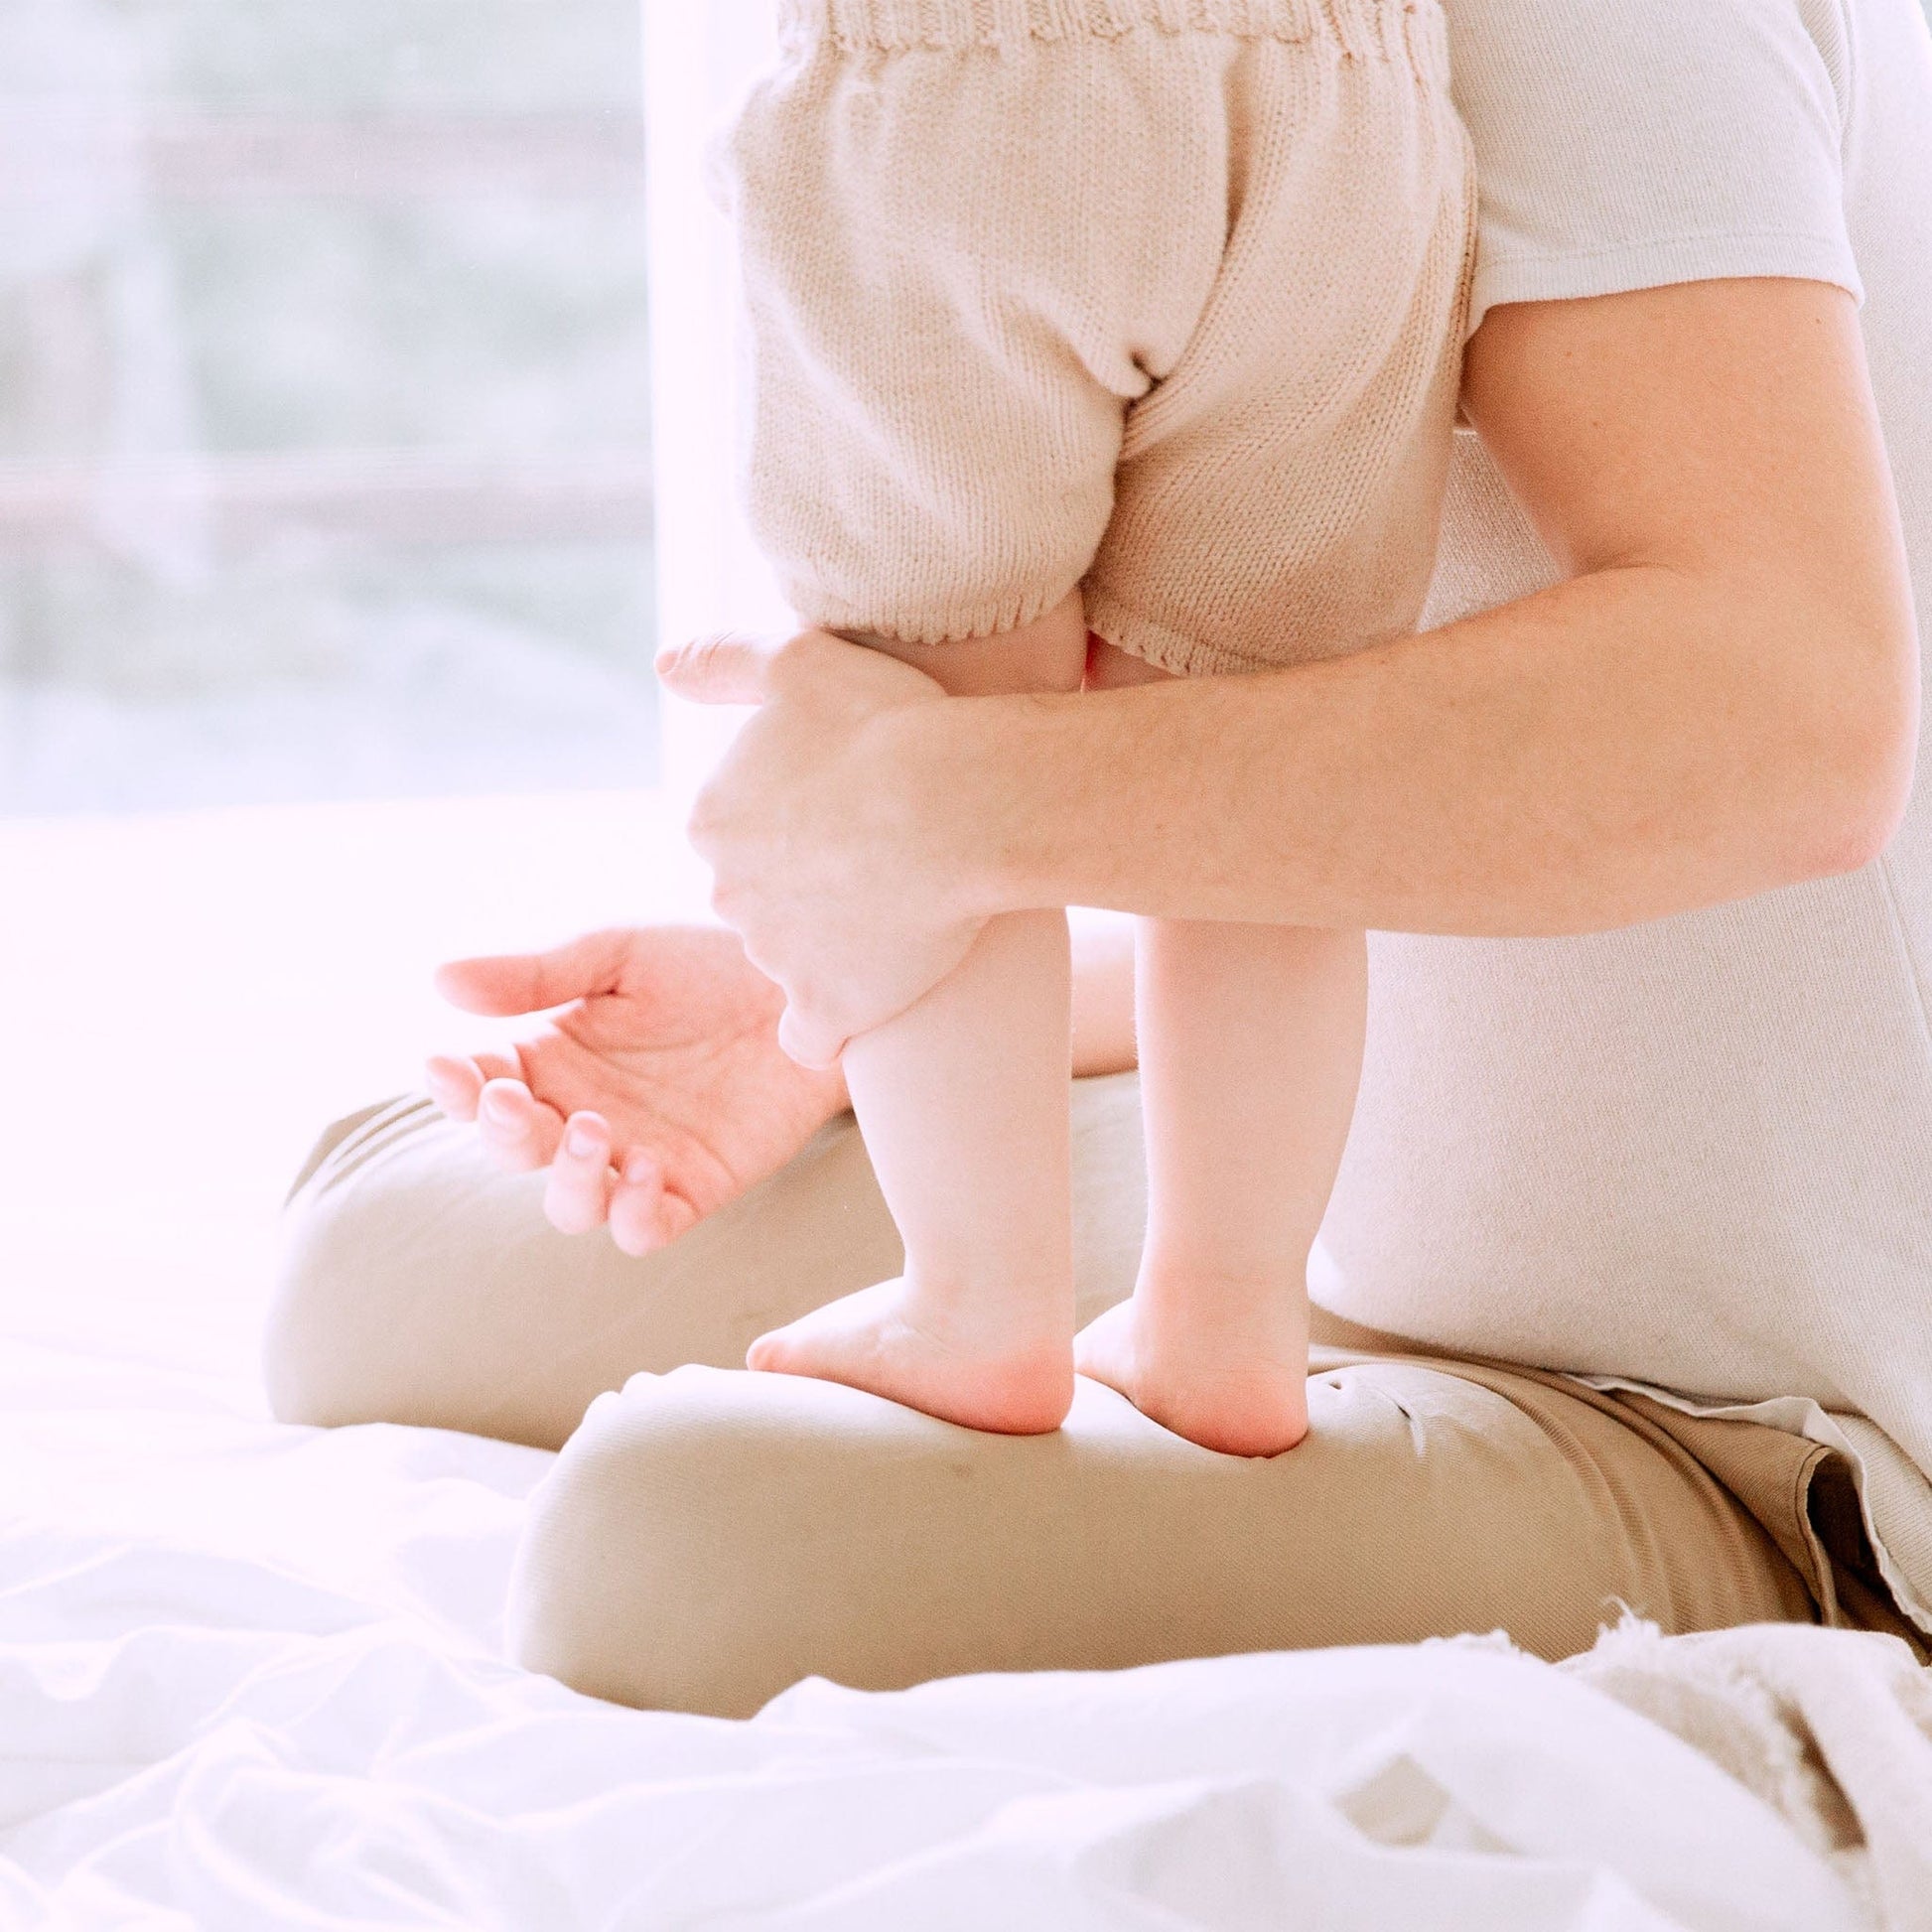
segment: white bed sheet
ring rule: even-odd
[[[364,811],[0,834],[0,892],[15,911],[0,986],[18,1039],[0,1209],[0,1926],[660,1928],[1468,1928],[1470,1932],[1836,1932],[1869,1923],[1836,1869],[1772,1811],[1676,1738],[1555,1670],[1478,1643],[1219,1660],[1108,1677],[972,1678],[880,1698],[806,1683],[746,1725],[606,1707],[506,1665],[497,1645],[522,1504],[551,1459],[540,1452],[445,1433],[385,1427],[315,1433],[268,1422],[250,1366],[275,1186],[312,1121],[421,1044],[412,974],[448,945],[546,935],[466,927],[462,853],[504,821],[413,812],[378,822]],[[577,838],[578,898],[549,877],[558,926],[601,912],[611,855],[638,848],[599,800],[548,807],[544,841]],[[153,921],[134,944],[125,920],[145,893]],[[245,1039],[282,1042],[269,1079]],[[238,999],[241,1044],[212,1048]]]
[[[1770,1811],[1674,1737],[1536,1662],[1465,1644],[1226,1660],[1104,1677],[988,1678],[870,1698],[812,1682],[744,1725],[608,1707],[506,1665],[496,1647],[521,1503],[550,1460],[544,1453],[443,1433],[387,1427],[317,1433],[262,1422],[195,1376],[33,1345],[9,1351],[0,1399],[0,1918],[79,1927],[622,1926],[1205,1928],[1430,1926],[1481,1932],[1709,1928],[1714,1932],[1833,1932],[1864,1923],[1837,1875]]]

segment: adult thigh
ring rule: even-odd
[[[637,1705],[742,1717],[806,1674],[875,1690],[978,1671],[1114,1668],[1182,1657],[1497,1631],[1551,1659],[1586,1649],[1624,1603],[1673,1632],[1815,1614],[1801,1578],[1751,1517],[1678,1444],[1609,1397],[1489,1365],[1322,1351],[1310,1390],[1311,1434],[1296,1450],[1271,1459],[1219,1456],[1167,1434],[1109,1389],[1083,1381],[1066,1427],[1036,1439],[983,1436],[834,1384],[694,1369],[641,1379],[596,1403],[535,1498],[511,1595],[512,1644],[520,1660],[594,1695]]]
[[[329,1425],[386,1421],[456,1429],[553,1449],[567,1440],[593,1399],[636,1374],[687,1364],[738,1366],[754,1337],[901,1268],[901,1249],[851,1117],[832,1122],[789,1165],[664,1250],[638,1259],[621,1253],[604,1230],[564,1237],[542,1217],[543,1175],[502,1173],[483,1157],[474,1129],[449,1121],[428,1100],[411,1096],[372,1107],[330,1128],[299,1177],[287,1208],[281,1266],[267,1324],[264,1367],[272,1406],[282,1420]],[[1144,1210],[1137,1080],[1123,1075],[1074,1083],[1072,1099],[1077,1292],[1084,1319],[1131,1290]]]

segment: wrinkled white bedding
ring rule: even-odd
[[[275,1186],[328,1107],[391,1089],[390,1060],[438,1039],[428,1007],[396,1014],[428,959],[499,935],[465,924],[504,853],[556,890],[530,939],[587,922],[641,831],[589,800],[513,810],[261,814],[130,828],[0,828],[0,1011],[10,1012],[13,1107],[0,1112],[0,1927],[311,1928],[878,1928],[880,1932],[1832,1932],[1870,1925],[1871,1872],[1838,1828],[1791,1822],[1675,1736],[1575,1678],[1479,1643],[1219,1660],[1118,1676],[963,1679],[889,1698],[802,1685],[747,1725],[603,1707],[500,1661],[499,1624],[523,1500],[549,1461],[541,1452],[435,1432],[379,1428],[316,1434],[266,1422],[250,1363]],[[1884,1719],[1859,1768],[1908,1895],[1931,1781],[1906,1761],[1920,1731],[1854,1677]],[[207,933],[234,902],[248,914],[221,930],[223,972],[209,973]],[[1720,1697],[1678,1728],[1725,1724]]]
[[[785,1927],[1324,1928],[1454,1927],[1479,1932],[1848,1930],[1868,1923],[1835,1869],[1768,1808],[1675,1737],[1548,1667],[1477,1644],[1230,1659],[1104,1677],[987,1678],[881,1697],[804,1684],[748,1725],[633,1712],[590,1702],[499,1660],[497,1631],[521,1502],[549,1459],[540,1452],[440,1433],[382,1428],[317,1434],[258,1421],[215,1380],[39,1346],[13,1345],[0,1379],[0,1921],[81,1927]]]

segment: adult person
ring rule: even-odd
[[[1066,700],[947,702],[907,668],[811,633],[771,652],[727,641],[677,655],[669,672],[687,691],[763,701],[696,821],[728,916],[789,998],[784,1040],[807,1061],[917,998],[999,910],[1046,904],[1375,929],[1368,1068],[1312,1290],[1326,1322],[1303,1448],[1255,1462],[1191,1450],[1091,1385],[1057,1437],[982,1438],[829,1385],[687,1368],[598,1404],[569,1444],[531,1528],[515,1605],[521,1655],[591,1690],[736,1712],[809,1670],[881,1686],[952,1669],[1118,1663],[1234,1648],[1395,1639],[1500,1626],[1545,1655],[1585,1646],[1613,1597],[1679,1630],[1777,1616],[1932,1629],[1932,1056],[1919,964],[1932,940],[1932,808],[1912,779],[1932,525],[1932,46],[1914,0],[1452,0],[1452,62],[1484,188],[1472,337],[1438,589],[1424,635],[1295,671]],[[754,1331],[894,1266],[890,1231],[851,1132],[836,1125],[837,1075],[780,1062],[777,1002],[725,934],[640,932],[453,971],[449,990],[486,1012],[585,1003],[513,1059],[443,1062],[436,1091],[483,1134],[404,1101],[332,1129],[302,1182],[268,1361],[278,1411],[296,1419],[433,1421],[554,1444],[631,1371],[730,1361]],[[1087,1309],[1126,1292],[1137,1234],[1129,1075],[1075,1082]],[[1085,938],[1075,1070],[1104,1075],[1132,1054],[1125,958],[1101,928]]]

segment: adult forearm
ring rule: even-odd
[[[1075,901],[1152,914],[1476,935],[1555,934],[1602,929],[1729,899],[1865,862],[1889,834],[1910,765],[1889,709],[1872,694],[1887,674],[1853,615],[1842,650],[1821,649],[1804,611],[1759,609],[1739,582],[1657,567],[1605,569],[1447,628],[1291,671],[1048,700],[997,701],[904,714],[901,770],[919,787],[936,866],[949,867],[979,912]]]
[[[1436,631],[1295,670],[1057,697],[951,698],[918,670],[817,631],[769,641],[714,636],[666,652],[659,670],[682,695],[760,707],[696,804],[691,837],[717,872],[716,907],[787,999],[785,1045],[810,1066],[911,1004],[963,960],[984,917],[1072,902],[1166,915],[1475,935],[1554,934],[1601,929],[1723,901],[1866,863],[1895,829],[1910,787],[1918,715],[1918,641],[1896,506],[1850,295],[1813,282],[1742,279],[1493,308],[1466,347],[1463,406],[1498,472],[1566,577],[1559,587]]]
[[[1821,284],[1770,280],[1709,283],[1492,310],[1467,348],[1463,402],[1491,457],[1567,576],[1558,587],[1434,632],[1288,672],[977,708],[956,723],[933,714],[898,721],[920,743],[899,769],[939,802],[925,828],[976,907],[1079,901],[1161,913],[1478,935],[1587,932],[1714,903],[1864,863],[1890,836],[1909,789],[1918,712],[1918,645],[1895,506],[1851,298]]]

